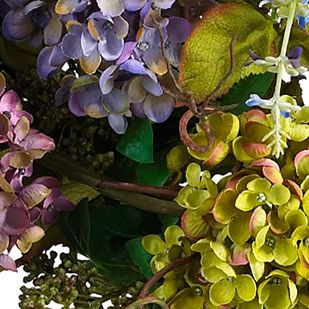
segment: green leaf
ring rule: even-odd
[[[159,214],[158,217],[160,221],[163,225],[162,227],[162,231],[165,231],[168,226],[177,224],[179,220],[179,218],[178,216],[170,215]]]
[[[155,155],[154,162],[149,164],[143,164],[139,165],[136,169],[136,177],[138,182],[143,184],[146,185],[159,186],[163,186],[167,180],[168,180],[171,175],[171,173],[168,169],[166,164],[166,160],[165,157],[166,153],[165,151]]]
[[[237,82],[253,73],[262,73],[264,69],[255,65],[245,66],[250,60],[248,53],[250,49],[263,58],[271,53],[277,34],[273,28],[273,24],[271,20],[267,19],[252,7],[248,5],[240,3],[230,3],[226,4],[220,4],[207,11],[201,20],[194,29],[186,43],[182,53],[180,69],[180,82],[183,90],[192,96],[198,101],[202,101],[210,95],[230,69],[230,54],[229,52],[231,41],[235,38],[234,54],[235,58],[235,68],[232,74],[217,93],[218,97],[228,92],[231,87]]]
[[[88,205],[88,199],[83,199],[75,208],[72,212],[65,212],[60,215],[57,222],[60,228],[65,236],[71,243],[74,247],[80,251],[80,253],[87,255],[89,251],[90,226],[89,210]]]
[[[87,185],[79,183],[67,183],[61,186],[61,191],[65,197],[69,198],[74,204],[78,204],[82,199],[87,198],[91,200],[97,197],[100,193],[95,190],[91,187]]]
[[[145,277],[148,279],[152,277],[153,273],[151,269],[150,261],[152,257],[143,247],[142,244],[142,238],[137,238],[135,239],[129,240],[125,245],[130,257],[134,264],[136,264]]]
[[[132,119],[130,124],[125,134],[121,138],[116,148],[121,153],[125,156],[135,161],[142,163],[153,163],[153,133],[151,124],[149,120],[143,119]]]
[[[267,91],[270,87],[272,83],[274,75],[268,72],[263,74],[251,75],[235,84],[230,90],[229,93],[222,97],[220,101],[222,105],[239,104],[236,108],[232,109],[232,112],[237,115],[250,109],[245,103],[249,98],[251,94],[256,94],[263,98]]]

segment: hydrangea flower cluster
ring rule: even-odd
[[[167,302],[170,308],[178,308],[177,305],[184,303],[191,304],[192,308],[262,308],[307,308],[309,304],[307,292],[309,276],[308,257],[309,218],[308,197],[308,170],[307,166],[309,155],[308,150],[303,150],[294,157],[293,166],[298,178],[297,182],[284,176],[283,171],[277,163],[269,159],[258,159],[231,176],[224,177],[217,185],[211,179],[211,175],[208,170],[201,171],[201,167],[196,163],[188,164],[186,171],[187,185],[180,191],[176,200],[179,205],[186,209],[181,219],[181,228],[177,226],[169,226],[165,232],[165,243],[158,235],[149,235],[143,238],[143,247],[154,256],[151,261],[152,269],[155,274],[179,258],[192,257],[193,262],[182,268],[173,270],[164,277],[164,283],[152,293]]]
[[[80,68],[78,72],[79,77],[74,77],[68,81],[64,82],[64,88],[60,93],[70,91],[69,106],[71,112],[77,116],[88,116],[96,118],[107,117],[112,128],[119,134],[125,133],[127,125],[127,117],[135,116],[149,119],[154,122],[160,123],[168,119],[174,108],[175,100],[164,88],[160,83],[158,78],[170,71],[173,75],[172,69],[178,67],[181,48],[191,31],[191,25],[187,20],[181,17],[161,17],[161,9],[170,9],[175,0],[153,1],[111,1],[103,0],[81,1],[62,0],[54,1],[6,1],[2,0],[3,11],[6,12],[3,22],[3,34],[7,39],[17,41],[27,41],[35,47],[39,46],[43,41],[45,46],[39,53],[37,63],[38,73],[41,78],[48,78],[59,72],[64,64],[70,60],[78,61]],[[59,102],[64,102],[66,98],[62,97]],[[58,93],[57,100],[61,98]]]
[[[25,185],[23,179],[32,176],[33,168],[33,161],[42,158],[45,153],[52,151],[55,147],[53,140],[44,134],[30,127],[33,120],[31,115],[22,109],[21,101],[17,95],[13,90],[5,91],[5,80],[2,74],[0,76],[1,85],[0,94],[0,120],[1,126],[0,141],[2,150],[0,164],[0,266],[5,269],[12,270],[16,270],[16,264],[7,253],[16,245],[23,254],[29,251],[33,243],[39,241],[44,235],[44,230],[43,225],[54,223],[58,212],[72,209],[73,203],[62,195],[59,182],[54,177],[40,177]]]

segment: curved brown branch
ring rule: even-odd
[[[194,115],[192,111],[190,110],[189,110],[185,112],[180,120],[179,125],[179,131],[180,137],[186,146],[194,151],[195,151],[200,153],[209,151],[211,147],[211,137],[210,139],[206,141],[208,145],[200,145],[194,142],[190,137],[188,133],[187,128],[189,122]],[[206,130],[206,123],[203,124],[201,121],[200,125],[203,130],[205,134],[205,139],[209,138],[208,133],[209,133],[209,129],[207,128]]]
[[[181,266],[188,264],[193,260],[194,256],[195,255],[191,255],[191,256],[178,259],[173,262],[162,269],[158,272],[154,274],[152,278],[151,278],[146,282],[139,295],[139,298],[142,299],[148,296],[150,290],[156,282],[157,282],[165,275],[169,272],[178,267]]]
[[[109,180],[105,180],[105,181],[100,182],[99,187],[103,188],[107,188],[125,191],[132,192],[147,194],[154,196],[160,197],[166,199],[173,199],[177,196],[178,192],[178,190],[172,189],[168,187],[164,187],[150,186],[139,184],[124,182],[120,182]]]

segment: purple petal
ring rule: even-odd
[[[54,45],[50,55],[49,62],[50,66],[55,68],[60,69],[67,60],[67,59],[64,55],[59,45]]]
[[[114,31],[109,31],[112,32],[116,32],[117,38],[119,39],[123,39],[127,36],[129,29],[129,25],[127,21],[123,18],[120,16],[116,16],[118,17],[113,18],[114,27]]]
[[[87,56],[91,55],[93,52],[97,47],[97,41],[92,37],[87,28],[83,28],[81,36],[81,45],[83,52],[84,55]]]
[[[5,17],[3,21],[2,27],[4,36],[8,39],[11,40],[25,40],[31,37],[32,34],[35,30],[35,26],[32,21],[30,16],[25,16],[21,10],[15,12],[14,11],[10,11]]]
[[[156,6],[162,9],[167,9],[171,8],[171,7],[175,1],[176,0],[154,0],[154,2],[155,6]]]
[[[96,0],[97,3],[99,7],[103,14],[107,15],[112,17],[121,15],[124,10],[123,1],[124,0],[107,0],[109,1],[103,0]]]
[[[106,94],[110,92],[113,89],[115,76],[115,72],[118,67],[117,65],[112,65],[105,69],[100,78],[99,85],[100,83],[100,87],[102,94]]]
[[[70,28],[70,32],[66,34],[63,38],[61,47],[64,55],[72,59],[78,59],[82,56],[83,52],[81,44],[81,39],[82,27],[78,25],[72,25]]]
[[[110,61],[116,60],[120,56],[123,49],[124,43],[123,39],[118,39],[115,34],[109,31],[106,34],[106,39],[103,41],[99,41],[98,46],[99,51],[102,56],[105,60]]]
[[[21,107],[20,100],[16,92],[12,90],[8,90],[10,91],[5,92],[1,98],[0,101],[0,111],[2,112],[6,111],[11,113],[15,111],[16,109],[20,109]]]
[[[144,103],[144,111],[148,118],[154,122],[161,123],[168,119],[168,118],[171,114],[174,108],[175,103],[174,98],[166,94],[163,94],[163,95],[159,97],[151,95],[148,95]]]
[[[20,144],[20,146],[26,150],[39,150],[50,151],[54,150],[55,146],[55,144],[52,138],[42,133],[36,133],[32,134],[29,134]]]
[[[104,95],[103,99],[104,103],[103,104],[107,111],[113,114],[123,114],[127,112],[129,108],[129,103],[128,99],[120,89],[119,89],[114,88],[109,94]]]
[[[27,207],[29,209],[30,209],[35,206],[42,202],[51,192],[51,189],[50,189],[42,184],[32,183],[33,184],[29,185],[22,189],[22,190],[19,194],[21,198]]]
[[[126,0],[122,1],[124,2],[125,9],[129,11],[136,11],[141,9],[147,2],[147,0]]]
[[[141,78],[140,76],[141,82],[143,86],[147,91],[155,96],[160,96],[163,94],[163,90],[159,83],[152,80],[150,77],[146,76],[142,76]]]
[[[124,116],[120,116],[112,114],[111,113],[108,117],[108,121],[112,129],[118,134],[124,134],[127,128],[128,124],[126,119]]]
[[[147,72],[146,69],[142,63],[134,59],[128,59],[119,66],[120,70],[124,70],[129,72],[133,74],[140,74],[144,75],[148,73]]]
[[[15,262],[9,255],[3,254],[1,255],[0,256],[0,265],[3,269],[12,271],[16,272],[17,271],[17,267]]]
[[[59,67],[52,66],[50,63],[50,59],[54,49],[53,47],[49,47],[47,46],[40,51],[37,61],[37,68],[38,74],[41,79],[44,79],[49,77],[53,75],[59,71]]]
[[[46,5],[47,4],[43,1],[39,0],[35,0],[35,1],[30,2],[24,7],[23,12],[26,16],[27,15],[33,11]]]
[[[117,65],[121,64],[127,60],[129,59],[133,52],[134,48],[135,48],[137,43],[135,42],[126,42],[122,51],[121,55],[117,61],[116,63]]]
[[[47,45],[53,45],[55,44],[60,40],[62,32],[62,24],[61,22],[55,14],[50,20],[47,26],[44,30],[44,43]]]
[[[192,25],[185,19],[181,17],[169,17],[169,22],[167,26],[167,30],[168,40],[173,43],[182,43],[186,41],[192,30]]]
[[[141,82],[141,77],[136,77],[130,81],[128,86],[127,89],[127,93],[130,103],[138,103],[144,101],[144,100],[146,97],[147,93]]]
[[[75,78],[73,75],[66,75],[60,82],[61,88],[58,89],[55,94],[55,104],[57,107],[69,101],[70,95],[70,89]]]
[[[144,111],[144,103],[142,102],[138,103],[135,103],[130,105],[130,109],[133,115],[140,118],[146,118],[146,115]]]
[[[4,218],[1,218],[2,217],[2,213],[1,212],[0,218],[0,225],[2,222],[2,229],[7,233],[10,235],[18,235],[22,233],[28,226],[30,222],[30,216],[28,211],[24,204],[24,203],[19,200],[17,200],[6,210]]]

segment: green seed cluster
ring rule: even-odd
[[[55,266],[56,252],[51,251],[49,256],[45,253],[38,257],[33,258],[30,262],[23,267],[28,274],[24,279],[25,286],[21,286],[22,295],[19,296],[20,301],[19,305],[21,309],[49,309],[48,305],[53,301],[63,306],[63,309],[73,308],[84,309],[98,309],[103,308],[102,304],[109,299],[113,302],[111,308],[125,308],[132,300],[136,299],[143,284],[142,282],[137,282],[132,286],[116,286],[107,281],[98,271],[98,269],[94,267],[87,261],[81,261],[76,258],[76,254],[71,251],[69,254],[61,253],[60,256],[61,261],[60,265]],[[32,283],[34,285],[28,288],[28,283]]]

